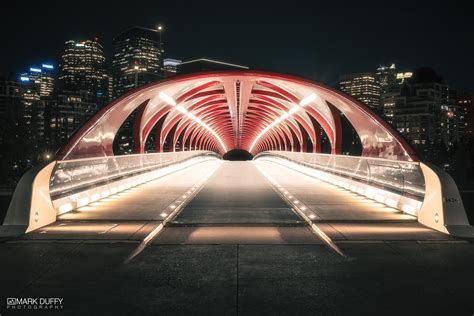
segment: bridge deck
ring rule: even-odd
[[[170,225],[132,261],[124,262],[159,223],[159,214],[198,181],[217,167],[217,162],[196,165],[118,195],[110,201],[95,203],[92,209],[85,208],[63,216],[58,222],[9,242],[0,242],[0,280],[0,297],[63,297],[65,302],[65,312],[104,314],[247,314],[372,314],[389,313],[448,314],[471,315],[474,307],[472,296],[474,290],[472,262],[474,257],[474,248],[471,243],[437,233],[395,212],[377,208],[376,202],[368,212],[362,205],[371,205],[366,201],[353,208],[364,220],[358,220],[350,215],[349,201],[359,201],[357,197],[295,172],[273,165],[260,165],[303,203],[311,206],[323,222],[316,223],[340,248],[346,256],[341,256],[322,243],[305,225],[297,224],[299,220],[254,167],[252,162],[222,164],[176,220],[187,219],[188,227],[178,224]],[[261,223],[254,227],[228,212],[234,207],[243,215]],[[240,211],[243,206],[258,212],[266,202],[275,209],[258,215]],[[246,184],[255,186],[256,193],[247,192],[244,199],[238,191]],[[339,205],[334,215],[323,208],[328,205]],[[212,207],[212,212],[203,210],[205,203]],[[356,220],[344,221],[345,214]],[[394,297],[399,297],[404,296],[394,304]],[[64,238],[78,241],[63,242]],[[236,179],[238,174],[247,179]]]
[[[187,225],[194,224],[214,225],[223,224],[237,224],[241,225],[252,224],[299,224],[303,222],[280,197],[272,188],[268,182],[251,162],[231,161],[223,163],[220,167],[207,182],[204,187],[177,217],[172,224],[183,224]]]
[[[303,220],[296,215],[257,168],[255,162],[228,162],[208,161],[193,166],[123,192],[61,216],[57,222],[23,237],[27,239],[94,239],[143,240],[162,220],[164,214],[168,214],[170,206],[200,180],[214,172],[201,189],[154,242],[166,244],[173,243],[205,244],[212,242],[216,243],[251,244],[259,243],[284,244],[310,244],[322,242],[305,227]],[[273,178],[296,198],[315,213],[314,220],[322,231],[335,241],[356,240],[449,240],[453,238],[422,226],[412,217],[378,203],[276,164],[268,162],[258,162],[258,167]]]

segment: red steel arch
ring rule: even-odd
[[[363,104],[336,90],[298,77],[267,72],[245,71],[206,72],[174,77],[135,89],[104,107],[82,126],[58,153],[58,159],[72,159],[113,155],[113,141],[119,129],[127,118],[135,111],[133,132],[135,153],[144,153],[144,146],[152,130],[156,128],[155,151],[162,152],[165,140],[169,141],[169,150],[174,151],[180,142],[180,150],[213,150],[222,155],[227,151],[238,148],[249,150],[253,155],[263,150],[307,150],[311,147],[313,152],[320,152],[321,128],[330,140],[332,154],[341,154],[342,134],[340,113],[344,114],[360,137],[363,156],[412,161],[419,161],[413,150],[392,127]]]

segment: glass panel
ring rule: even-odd
[[[178,152],[132,155],[115,156],[85,159],[59,161],[56,166],[50,182],[50,192],[52,196],[56,196],[73,191],[79,191],[93,186],[100,185],[132,175],[154,170],[171,164],[184,161],[192,158],[210,156],[219,157],[216,153],[208,151],[187,151],[183,152]]]
[[[266,156],[283,158],[331,173],[355,180],[363,182],[395,192],[399,194],[423,198],[425,185],[423,175],[419,163],[415,162],[408,162],[375,158],[358,157],[352,156],[320,154],[294,152],[274,151],[260,153],[256,158]]]

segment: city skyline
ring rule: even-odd
[[[472,19],[465,18],[470,14],[455,3],[445,4],[441,7],[432,2],[398,6],[398,8],[384,8],[379,5],[366,8],[369,4],[364,2],[338,9],[326,5],[315,8],[305,6],[273,7],[270,17],[263,4],[253,5],[243,23],[239,15],[247,6],[243,5],[231,12],[216,14],[209,3],[201,6],[189,4],[177,14],[178,7],[171,3],[149,3],[142,1],[134,5],[138,12],[157,12],[150,14],[130,14],[127,7],[115,8],[112,14],[105,14],[109,7],[84,3],[82,8],[93,7],[87,21],[81,22],[80,11],[56,16],[54,6],[30,4],[27,8],[7,4],[3,11],[12,13],[0,23],[17,25],[15,36],[7,33],[6,40],[14,46],[23,47],[12,56],[3,56],[0,66],[0,71],[17,73],[27,65],[43,60],[57,63],[65,41],[72,39],[86,39],[98,36],[104,47],[109,65],[111,60],[112,39],[122,31],[134,25],[149,27],[164,25],[163,40],[166,49],[165,58],[175,58],[185,60],[204,57],[247,65],[254,69],[289,73],[332,85],[336,84],[341,74],[369,71],[378,64],[388,64],[393,62],[406,68],[428,66],[437,70],[451,86],[464,90],[472,90],[471,77],[474,70],[474,65],[466,53],[472,50],[474,44],[468,40],[470,31],[473,27]],[[39,15],[50,22],[34,26],[39,36],[31,36],[31,21]],[[68,28],[64,26],[70,18],[78,22]],[[23,16],[22,23],[12,21],[10,17]],[[58,31],[50,32],[54,27]]]

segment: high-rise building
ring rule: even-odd
[[[60,68],[58,79],[59,83],[59,89],[62,91],[73,91],[71,92],[87,91],[93,94],[97,99],[98,103],[102,105],[107,101],[108,89],[108,78],[106,70],[106,61],[103,48],[97,38],[93,40],[76,41],[72,40],[65,42],[65,48],[61,59]]]
[[[465,118],[465,135],[469,138],[470,138],[474,137],[474,107],[473,109],[474,103],[473,104],[474,95],[471,93],[467,93],[463,92],[465,93],[459,93],[457,97],[457,101],[459,106],[463,108],[463,110]]]
[[[400,86],[408,80],[413,76],[413,72],[411,71],[400,71],[396,73],[396,81],[399,86]]]
[[[22,106],[22,102],[21,85],[16,81],[6,76],[0,76],[0,123],[2,127],[1,132],[8,132],[9,123],[10,124],[18,120],[18,111]],[[0,143],[2,139],[0,134]]]
[[[43,126],[38,128],[38,134],[42,135],[45,142],[53,147],[58,147],[66,142],[66,141],[78,127],[79,127],[91,116],[97,111],[99,107],[96,102],[96,97],[89,91],[83,90],[77,93],[67,93],[61,92],[52,97],[48,97],[42,98],[39,102],[44,122]]]
[[[113,53],[112,64],[114,83],[114,97],[117,97],[134,88],[163,78],[163,51],[161,39],[161,30],[150,29],[141,27],[133,27],[121,33],[113,39]]]
[[[352,96],[356,99],[365,104],[375,111],[377,112],[381,112],[380,107],[380,100],[381,90],[380,85],[377,80],[376,75],[372,73],[359,73],[357,74],[351,74],[345,75],[340,78],[339,86],[340,90]]]
[[[393,124],[393,118],[395,114],[395,108],[396,98],[400,95],[401,87],[404,82],[411,77],[413,73],[410,71],[397,71],[396,65],[393,62],[390,66],[380,65],[377,69],[376,74],[376,78],[380,85],[381,90],[380,101],[380,109],[383,116],[389,123]]]
[[[0,163],[3,167],[0,172],[0,183],[3,185],[14,185],[19,178],[32,164],[32,155],[36,151],[37,141],[37,136],[33,129],[34,115],[33,106],[37,105],[33,102],[25,102],[23,96],[21,84],[14,80],[13,76],[0,76],[0,124],[2,127],[0,130]]]
[[[23,87],[33,90],[41,97],[46,96],[50,96],[54,92],[55,84],[54,86],[55,80],[54,66],[51,64],[42,63],[41,67],[37,66],[31,66],[28,71],[20,74],[20,81]]]
[[[395,84],[396,86],[396,66],[393,62],[392,64],[388,66],[384,65],[379,65],[375,73],[377,82],[379,83],[380,87],[381,94],[385,93],[391,90],[391,89]]]
[[[400,96],[396,97],[396,102],[395,115],[393,118],[393,124],[397,130],[405,136],[410,143],[427,157],[439,154],[442,148],[450,148],[463,139],[465,122],[464,121],[464,110],[458,103],[448,85],[430,68],[421,68],[415,70],[412,75],[402,86]]]
[[[181,60],[166,58],[163,63],[164,72],[164,76],[167,77],[169,77],[175,75],[177,72],[178,64],[179,66],[182,62]]]

